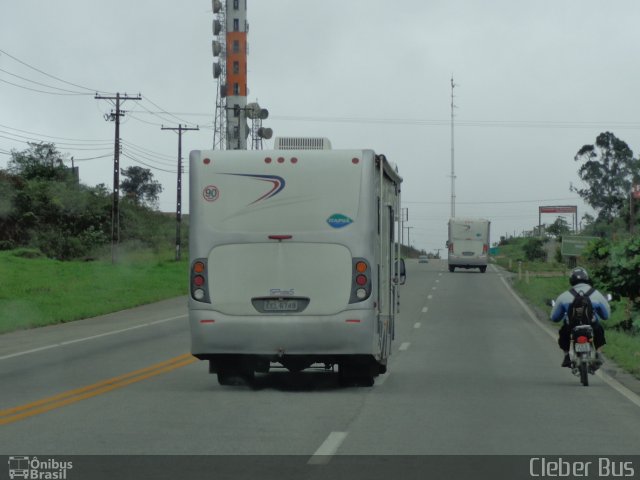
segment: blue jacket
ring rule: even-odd
[[[550,317],[552,321],[557,322],[563,320],[566,324],[568,320],[567,315],[571,304],[573,303],[574,297],[568,289],[558,297]],[[595,290],[590,296],[591,301],[597,321],[601,319],[605,320],[609,318],[610,314],[610,307],[607,299],[597,290]],[[576,291],[585,293],[592,287],[588,284],[580,283],[573,287]]]

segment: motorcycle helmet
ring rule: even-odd
[[[580,283],[591,284],[590,277],[585,269],[581,267],[577,267],[572,270],[569,281],[571,286],[574,286]]]

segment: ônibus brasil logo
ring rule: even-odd
[[[9,456],[8,462],[9,476],[12,480],[16,478],[39,480],[68,480],[67,471],[73,469],[73,462],[69,461],[61,461],[50,458],[43,460],[37,457],[21,456]]]
[[[333,214],[326,220],[328,224],[332,227],[337,229],[345,227],[354,221],[350,218],[342,214]]]

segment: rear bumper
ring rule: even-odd
[[[287,355],[308,355],[321,356],[361,354],[379,356],[378,330],[385,327],[377,325],[377,316],[373,310],[348,310],[332,316],[275,315],[253,316],[232,316],[209,310],[190,310],[189,315],[191,334],[191,353],[198,357],[225,354],[272,356]]]
[[[463,268],[476,268],[488,265],[488,257],[484,256],[485,257],[455,257],[457,256],[451,257],[451,255],[448,259],[448,265]]]

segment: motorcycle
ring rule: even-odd
[[[571,332],[571,337],[569,355],[572,373],[580,377],[580,380],[583,386],[589,386],[589,374],[594,374],[599,366],[597,362],[596,354],[596,350],[593,343],[593,328],[589,325],[578,325],[573,328]]]
[[[584,386],[589,386],[589,374],[593,375],[600,366],[595,349],[593,338],[593,327],[590,325],[577,325],[572,328],[570,336],[570,348],[569,353],[570,367],[573,374],[580,377],[581,384]],[[551,300],[546,303],[553,307],[555,304],[555,300]],[[611,300],[611,295],[608,294],[606,299]]]

